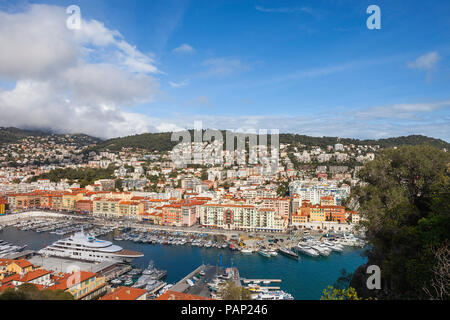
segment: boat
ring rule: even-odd
[[[264,249],[262,249],[258,251],[259,254],[265,257],[271,257],[270,253],[266,250]]]
[[[268,253],[272,256],[277,256],[278,254],[278,252],[274,249],[270,249],[272,250],[268,250]]]
[[[253,250],[246,248],[244,248],[240,250],[241,252],[241,253],[245,254],[249,254],[253,253]]]
[[[88,235],[82,231],[74,234],[74,235],[64,239],[60,239],[51,245],[44,248],[38,251],[41,254],[47,256],[54,256],[73,259],[100,262],[106,261],[121,262],[130,262],[136,258],[143,257],[142,253],[136,251],[126,250],[119,246],[109,241],[96,239],[95,237]]]
[[[145,287],[145,290],[148,292],[152,292],[159,288],[160,288],[164,287],[165,283],[165,282],[155,280],[151,280],[150,283],[149,281]]]
[[[294,298],[292,295],[281,290],[269,291],[270,290],[265,290],[257,295],[252,299],[257,300],[294,300]]]
[[[319,253],[312,248],[306,245],[302,244],[299,243],[297,246],[297,250],[302,253],[309,256],[314,257],[318,257],[319,255]]]
[[[187,284],[192,287],[194,284],[194,282],[190,279],[186,279]]]
[[[343,248],[340,244],[332,242],[325,240],[324,243],[327,247],[329,247],[332,251],[339,252],[343,252]]]
[[[152,282],[152,280],[149,275],[142,275],[142,276],[138,278],[138,280],[134,283],[133,287],[138,288],[142,288],[146,286],[151,280]]]
[[[321,247],[323,246],[317,245],[311,245],[311,249],[312,248],[317,251],[320,255],[324,256],[328,256],[330,254],[331,250],[326,248]]]
[[[153,261],[150,261],[148,266],[147,268],[143,270],[142,274],[150,276],[150,279],[155,280],[160,280],[166,277],[167,273],[167,271],[165,270],[160,270],[154,267]]]
[[[127,279],[124,283],[125,286],[129,286],[133,284],[133,280],[129,279]]]
[[[122,280],[121,280],[117,278],[112,280],[111,279],[111,284],[118,285],[122,283]]]
[[[296,260],[300,259],[299,258],[298,254],[297,254],[293,251],[285,247],[281,247],[278,249],[280,252],[280,253],[288,257],[292,258]]]

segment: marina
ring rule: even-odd
[[[133,286],[141,275],[132,275],[148,267],[151,260],[158,269],[167,271],[166,278],[157,286],[162,286],[160,293],[184,277],[199,266],[205,264],[216,265],[220,264],[219,255],[221,264],[238,268],[241,277],[245,279],[282,279],[279,288],[290,294],[296,299],[319,299],[323,289],[335,282],[339,276],[342,269],[352,272],[360,265],[364,263],[365,258],[360,255],[365,251],[361,247],[351,246],[343,246],[343,252],[333,252],[329,255],[313,257],[299,252],[302,256],[299,260],[289,258],[283,254],[273,255],[269,257],[263,256],[250,249],[248,254],[237,244],[230,245],[224,240],[209,240],[207,236],[200,234],[188,238],[188,234],[170,233],[165,231],[142,233],[138,231],[124,228],[115,232],[113,231],[99,237],[103,240],[111,241],[125,249],[142,252],[144,256],[133,260],[128,272],[134,271],[126,277],[121,277],[121,286],[128,280],[127,284]],[[39,250],[65,236],[47,232],[37,232],[29,230],[21,230],[13,226],[6,226],[0,233],[0,239],[19,245],[27,245],[27,249]],[[112,280],[122,275],[109,274],[108,280]],[[124,240],[113,241],[118,236]],[[156,241],[145,242],[147,238]],[[267,298],[261,291],[261,298]],[[94,226],[91,230],[98,228]]]

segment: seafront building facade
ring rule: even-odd
[[[277,214],[274,209],[254,206],[250,205],[215,204],[206,204],[206,216],[203,225],[210,227],[232,230],[253,231],[268,231],[283,232],[287,227],[288,223],[288,219]]]
[[[28,193],[8,194],[7,202],[11,210],[41,209],[92,215],[100,217],[117,219],[122,218],[140,221],[148,221],[154,224],[184,227],[190,227],[197,224],[212,228],[220,228],[229,230],[285,232],[289,226],[298,226],[310,222],[323,222],[328,221],[342,223],[356,223],[360,216],[354,211],[346,211],[344,207],[336,204],[336,198],[329,195],[320,197],[318,204],[314,204],[309,200],[302,200],[301,196],[285,197],[256,197],[248,199],[232,193],[223,193],[220,198],[205,197],[193,192],[184,192],[184,199],[174,198],[156,199],[144,193],[103,191],[93,192],[86,189],[74,188],[64,191],[56,191],[38,190]]]

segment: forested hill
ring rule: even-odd
[[[396,147],[407,145],[418,145],[426,143],[442,149],[443,148],[449,149],[450,145],[449,143],[440,139],[437,139],[421,135],[413,135],[396,137],[376,140],[372,139],[366,139],[364,140],[347,138],[329,137],[312,137],[303,135],[291,134],[280,134],[280,143],[303,144],[309,146],[314,145],[324,147],[328,145],[332,145],[339,143],[346,145],[350,144],[359,145],[378,145],[383,148]]]
[[[83,134],[73,134],[69,135],[59,134],[54,134],[42,131],[24,130],[12,127],[6,128],[0,127],[0,145],[3,143],[14,143],[28,137],[50,137],[50,136],[62,138],[69,137],[69,141],[82,145],[94,145],[87,150],[92,151],[108,150],[119,151],[124,147],[144,149],[151,152],[156,151],[169,151],[179,142],[171,140],[172,132],[158,133],[147,133],[129,136],[110,139],[103,141],[100,139]],[[324,147],[338,143],[360,145],[380,145],[382,148],[395,147],[406,145],[418,145],[426,143],[437,147],[441,149],[445,148],[450,150],[450,144],[444,140],[418,135],[414,135],[375,140],[371,139],[366,140],[332,137],[314,137],[303,135],[282,133],[279,138],[280,143],[296,145],[317,146]],[[191,136],[193,140],[193,131],[190,129]],[[223,131],[223,136],[225,139],[225,131]],[[270,145],[270,137],[268,137],[268,142]]]
[[[40,138],[54,138],[60,140],[65,140],[70,143],[83,146],[86,145],[96,144],[102,141],[101,139],[97,138],[84,134],[58,134],[46,132],[45,131],[21,129],[13,127],[0,127],[0,145],[6,143],[16,143],[25,138],[33,138],[31,137]]]
[[[46,134],[38,131],[24,130],[12,127],[4,128],[5,127],[0,127],[0,144],[5,143],[14,143],[21,139],[32,136],[44,136],[48,134]]]
[[[414,135],[374,140],[363,140],[346,138],[330,137],[313,137],[304,135],[292,134],[280,134],[280,143],[297,145],[316,146],[324,147],[338,143],[360,145],[380,145],[382,148],[395,147],[406,145],[418,145],[426,143],[437,147],[441,149],[445,148],[449,149],[450,145],[448,142],[442,140],[420,135]],[[107,149],[115,151],[119,150],[123,147],[138,148],[150,151],[170,151],[178,142],[171,141],[172,132],[165,133],[148,133],[118,138],[110,139],[100,143],[93,149],[100,150],[105,150]],[[190,129],[191,136],[193,141],[193,133]],[[270,137],[268,137],[268,142],[270,145]],[[225,131],[222,136],[225,138]]]

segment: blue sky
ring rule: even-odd
[[[221,1],[217,0],[175,1],[147,1],[89,0],[85,1],[0,1],[0,10],[12,15],[26,10],[34,4],[46,4],[63,8],[75,3],[80,7],[83,20],[101,22],[107,30],[118,31],[124,40],[149,59],[148,64],[157,68],[156,72],[142,72],[152,78],[157,87],[151,98],[114,105],[115,110],[149,118],[149,124],[140,124],[136,130],[117,130],[107,135],[115,135],[193,127],[193,121],[202,120],[203,126],[225,129],[279,128],[281,132],[292,132],[317,136],[324,135],[365,138],[378,138],[411,134],[423,134],[449,140],[450,108],[450,65],[450,1],[346,1],[342,0],[282,1]],[[373,3],[381,8],[381,30],[369,30],[366,26],[366,8]],[[102,48],[99,61],[93,53],[86,63],[101,63],[111,48]],[[0,79],[0,87],[11,90],[11,83],[24,79],[13,78]],[[155,126],[159,122],[166,126]]]

